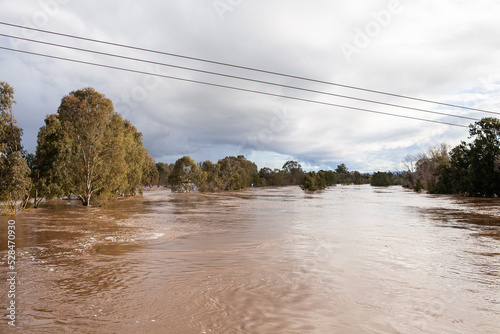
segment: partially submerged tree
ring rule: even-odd
[[[294,185],[301,184],[303,180],[305,174],[303,170],[302,171],[302,166],[296,161],[288,161],[283,165],[282,170],[284,171],[285,175],[285,183],[289,185]]]
[[[26,208],[29,198],[29,190],[31,186],[31,179],[29,178],[30,170],[25,159],[22,156],[20,152],[15,152],[6,156],[0,156],[0,201],[3,202],[6,208],[5,212],[15,213]]]
[[[306,191],[316,191],[325,189],[327,187],[327,183],[323,171],[319,171],[318,173],[314,172],[310,172],[306,173],[303,179],[303,181],[301,185],[301,188]]]
[[[404,186],[412,187],[418,191],[425,189],[432,193],[456,193],[468,196],[494,197],[500,195],[500,120],[496,118],[484,118],[469,126],[469,138],[471,142],[463,142],[450,151],[447,145],[443,144],[431,149],[427,153],[419,154],[415,165],[415,171],[408,170],[404,176]]]
[[[460,193],[471,196],[486,196],[488,197],[500,195],[500,171],[498,164],[500,153],[500,121],[496,118],[483,118],[483,119],[471,125],[469,130],[470,138],[474,140],[469,143],[463,142],[450,152],[450,158],[449,162],[443,161],[438,168],[439,181],[435,188],[435,192],[446,193]]]
[[[36,151],[30,162],[30,166],[32,170],[32,178],[34,185],[34,189],[32,193],[34,207],[37,208],[43,199],[49,199],[67,194],[70,188],[65,187],[64,180],[65,171],[64,160],[60,158],[68,149],[69,143],[68,139],[56,114],[46,116],[45,125],[40,128],[38,135]]]
[[[90,204],[92,199],[102,201],[122,195],[136,195],[154,163],[142,144],[142,135],[130,122],[123,120],[119,114],[115,113],[112,102],[104,95],[90,87],[72,92],[63,98],[57,114],[47,116],[44,127],[40,129],[35,160],[38,171],[37,180],[38,189],[48,196],[64,193],[76,195],[86,207]]]
[[[175,187],[173,189],[179,192],[189,192],[195,190],[195,185],[196,187],[199,175],[199,169],[196,163],[188,156],[185,156],[177,160],[171,173],[169,177],[169,183]]]
[[[392,176],[392,173],[380,172],[375,172],[372,176],[370,184],[373,186],[389,186],[393,184],[391,176]]]
[[[81,200],[83,205],[90,205],[91,198],[97,193],[103,191],[104,185],[110,181],[107,177],[112,166],[115,170],[119,168],[112,159],[114,148],[109,145],[113,138],[111,129],[114,113],[112,102],[103,95],[90,88],[71,92],[71,93],[63,98],[59,107],[57,117],[61,124],[62,138],[66,144],[58,153],[58,160],[63,163],[63,187],[68,189]]]
[[[417,155],[418,159],[416,163],[416,169],[414,174],[414,178],[416,183],[414,188],[418,191],[424,189],[430,191],[434,189],[439,179],[438,168],[440,164],[448,162],[450,159],[448,152],[450,148],[447,144],[443,143],[428,150],[428,153],[422,153]]]
[[[337,182],[341,183],[342,184],[351,184],[354,182],[353,178],[349,173],[348,169],[344,163],[340,163],[335,170],[335,172],[337,175]]]
[[[160,186],[166,186],[168,183],[168,178],[170,174],[171,170],[168,164],[162,162],[158,162],[157,164],[156,162],[156,169],[158,172],[158,176],[157,185]]]
[[[243,155],[239,155],[238,157],[230,156],[218,161],[218,172],[219,188],[223,190],[238,190],[243,189],[252,185],[257,174],[257,166],[252,162],[246,159]]]
[[[13,114],[12,107],[15,103],[14,98],[14,90],[11,86],[4,82],[0,82],[0,202],[4,202],[5,211],[15,213],[25,208],[29,198],[29,192],[31,185],[31,181],[29,177],[30,171],[23,153],[23,149],[21,143],[22,129],[18,126]]]

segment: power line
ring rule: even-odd
[[[400,108],[439,115],[443,116],[452,117],[475,121],[480,119],[465,116],[455,115],[434,111],[384,102],[344,95],[326,92],[277,83],[238,76],[203,70],[160,62],[125,56],[104,52],[75,47],[54,43],[14,36],[0,33],[0,36],[21,40],[47,45],[79,51],[102,55],[151,64],[158,65],[191,71],[236,79],[285,88],[297,90],[324,95],[337,97],[359,101]]]
[[[19,28],[60,36],[92,42],[146,52],[164,55],[186,59],[224,66],[241,69],[268,74],[307,81],[317,83],[340,87],[389,96],[433,104],[461,109],[486,113],[493,114],[500,114],[500,113],[481,109],[473,108],[452,104],[435,101],[397,94],[348,85],[331,82],[277,72],[265,70],[222,62],[187,56],[144,48],[94,39],[73,35],[61,33],[14,24],[3,22],[0,21],[0,25],[4,25]]]
[[[383,115],[403,118],[407,119],[416,120],[459,127],[468,128],[468,126],[441,121],[427,119],[378,111],[361,108],[342,105],[319,101],[312,100],[290,96],[260,91],[213,83],[165,75],[130,69],[114,66],[79,60],[56,56],[33,52],[4,47],[0,47],[0,49],[16,52],[44,57],[54,59],[95,66],[105,68],[129,72],[160,77],[182,81],[229,89],[240,91],[249,92],[264,95],[283,98],[300,101],[335,107],[366,112]]]

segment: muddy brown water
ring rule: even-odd
[[[458,197],[417,194],[398,187],[338,186],[319,193],[305,193],[297,187],[250,189],[239,192],[207,194],[176,194],[164,189],[147,190],[144,198],[115,201],[105,208],[85,208],[71,201],[50,201],[41,209],[27,211],[14,218],[16,227],[16,328],[9,326],[7,316],[7,224],[9,217],[0,217],[0,302],[1,308],[0,333],[367,333],[498,333],[500,326],[500,201],[496,199],[470,199]]]

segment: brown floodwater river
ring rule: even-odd
[[[337,186],[318,193],[305,193],[297,187],[250,189],[238,192],[177,194],[165,189],[147,190],[143,198],[114,201],[104,208],[85,208],[72,201],[48,201],[41,208],[27,211],[15,217],[0,217],[0,302],[1,308],[0,333],[361,333],[500,333],[500,199],[476,199],[418,194],[397,187],[379,188],[367,186]],[[9,218],[15,221],[16,280],[14,298],[9,298],[8,233]],[[10,326],[7,307],[15,300],[15,327]]]

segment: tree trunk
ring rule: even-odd
[[[90,194],[89,196],[85,196],[85,197],[82,202],[83,206],[90,206]]]
[[[81,201],[83,206],[90,206],[90,201],[91,195],[87,195],[83,196],[84,195],[78,195],[78,196]]]

